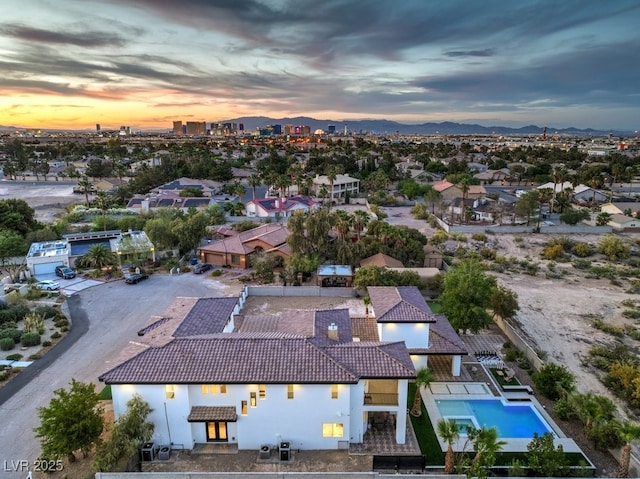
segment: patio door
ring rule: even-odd
[[[207,442],[228,442],[227,426],[227,422],[219,421],[213,422],[206,422],[207,436]]]

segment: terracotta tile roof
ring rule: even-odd
[[[379,338],[376,319],[372,317],[355,317],[351,318],[352,328],[352,334],[354,339],[357,338],[362,342],[379,342]]]
[[[415,378],[415,369],[405,346],[404,342],[386,343],[355,343],[351,342],[325,348],[328,354],[345,366],[360,378]]]
[[[173,335],[175,337],[183,337],[222,333],[234,309],[238,303],[238,297],[229,297],[225,298],[199,298],[176,329]]]
[[[225,238],[221,240],[213,242],[198,249],[202,251],[217,253],[249,254],[255,250],[245,243],[259,239],[275,248],[286,243],[289,232],[284,225],[276,224],[267,224],[242,232],[235,236]]]
[[[330,346],[338,343],[353,342],[351,323],[348,309],[334,309],[332,310],[320,310],[315,312],[314,336],[313,341],[320,346]],[[335,325],[337,332],[337,340],[330,339],[328,331],[330,325]]]
[[[214,421],[237,422],[237,415],[235,407],[207,406],[193,406],[187,418],[187,422],[207,422]]]
[[[419,290],[415,287],[369,287],[367,289],[376,318],[378,323],[387,322],[401,322],[410,323],[423,322],[432,323],[436,321],[436,317],[431,311]]]
[[[382,253],[378,253],[374,255],[360,261],[360,266],[373,266],[386,267],[403,268],[404,266],[402,262],[390,256],[386,255]]]
[[[432,187],[435,191],[441,192],[445,190],[454,186],[454,184],[446,180],[442,180],[438,182],[433,184]]]
[[[453,354],[468,355],[468,351],[464,342],[458,335],[447,319],[444,315],[436,315],[437,322],[430,325],[429,336],[429,350],[426,354]]]

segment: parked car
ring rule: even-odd
[[[210,264],[206,263],[200,263],[202,264],[198,264],[193,267],[193,273],[197,274],[201,274],[212,269],[214,267]]]
[[[55,269],[55,274],[60,277],[64,279],[71,279],[76,277],[76,273],[71,268],[64,266],[57,266]]]
[[[125,278],[125,283],[130,284],[136,284],[143,280],[148,279],[149,275],[142,273],[136,273],[138,274],[133,274]]]
[[[60,286],[58,282],[50,280],[42,280],[44,281],[37,282],[35,286],[37,289],[44,290],[52,291],[53,290],[58,290]]]

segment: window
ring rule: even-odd
[[[238,255],[232,254],[231,257],[231,263],[234,264],[240,264],[240,256]]]
[[[225,394],[227,393],[227,389],[226,385],[222,384],[223,385],[219,385],[220,391],[221,394]]]
[[[247,402],[246,400],[242,400],[241,403],[241,413],[244,417],[245,416],[248,414],[248,407]]]
[[[266,399],[266,385],[262,384],[260,385],[259,386],[259,395],[260,399]]]
[[[335,384],[331,386],[331,399],[338,399],[338,386],[339,385]]]
[[[250,404],[252,408],[258,407],[257,406],[257,393],[255,392],[251,392],[250,395]]]
[[[287,399],[294,399],[294,388],[293,384],[289,384],[288,386],[287,384]]]
[[[323,423],[323,437],[336,437],[338,438],[343,437],[344,433],[343,423]]]
[[[166,399],[175,399],[175,385],[166,385],[165,388],[166,395]]]
[[[201,391],[203,395],[212,394],[214,395],[219,393],[222,394],[226,394],[226,385],[208,384],[210,385],[205,384],[201,386]]]
[[[228,442],[227,426],[227,422],[206,422],[207,440],[209,442]]]

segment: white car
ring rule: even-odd
[[[34,286],[38,289],[51,291],[54,290],[58,290],[60,286],[58,282],[50,280],[44,280],[39,282]]]

